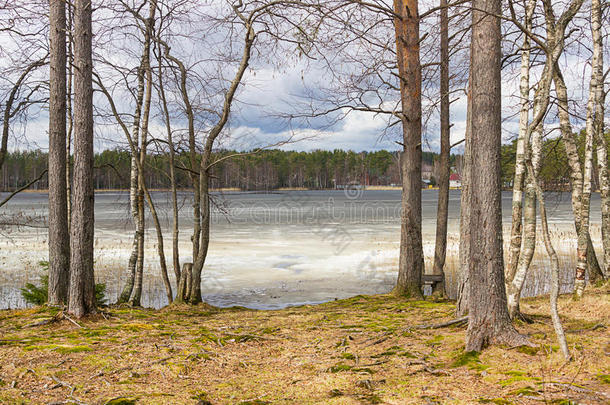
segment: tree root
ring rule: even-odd
[[[63,312],[64,311],[62,311],[58,313],[58,314],[51,318],[44,319],[38,322],[27,325],[25,326],[29,328],[42,326],[47,325],[54,323],[59,322],[62,320],[66,320],[70,322],[79,328],[82,328],[82,326]]]
[[[531,347],[539,347],[530,341],[528,337],[519,333],[510,325],[510,327],[506,327],[500,330],[486,330],[483,328],[476,330],[469,334],[466,346],[466,351],[475,351],[479,352],[484,348],[492,344],[503,344],[512,347],[528,346]]]
[[[418,329],[438,329],[454,325],[461,327],[466,326],[468,321],[468,316],[464,316],[464,317],[459,318],[449,321],[437,324],[428,324],[416,325],[415,328]]]

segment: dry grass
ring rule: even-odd
[[[411,302],[385,295],[353,298],[315,306],[306,306],[275,311],[257,311],[240,308],[218,310],[210,307],[173,307],[158,311],[112,307],[106,315],[83,321],[81,329],[67,320],[33,328],[27,326],[54,315],[50,308],[0,312],[0,403],[76,403],[103,404],[114,398],[124,398],[114,403],[173,404],[319,404],[401,404],[472,403],[519,404],[542,403],[605,403],[609,402],[610,346],[607,327],[610,320],[610,292],[607,287],[589,291],[583,300],[574,303],[568,295],[561,298],[560,306],[575,360],[566,365],[556,347],[546,297],[526,300],[522,307],[536,322],[517,326],[541,347],[536,350],[500,347],[491,348],[480,354],[463,352],[465,329],[457,327],[438,329],[417,329],[415,325],[437,323],[453,318],[452,303],[424,301]]]

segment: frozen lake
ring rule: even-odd
[[[272,193],[215,193],[210,248],[203,276],[203,298],[211,304],[221,306],[241,305],[253,308],[279,308],[291,305],[320,302],[356,295],[389,292],[395,280],[397,269],[400,211],[400,191],[349,190],[345,191],[280,191]],[[29,192],[18,195],[0,211],[0,223],[17,220],[24,226],[3,226],[0,244],[0,309],[24,306],[18,290],[27,282],[37,282],[41,272],[39,262],[47,259],[47,232],[45,226],[47,194]],[[98,282],[106,282],[110,301],[115,301],[123,282],[133,234],[133,227],[129,212],[127,192],[101,192],[96,194],[95,271]],[[569,289],[575,254],[575,240],[569,194],[548,193],[548,207],[555,246],[561,256],[565,289]],[[155,231],[148,220],[143,305],[160,307],[167,304],[159,272]],[[450,196],[447,273],[449,280],[449,294],[453,295],[458,246],[460,190],[452,190]],[[428,269],[433,255],[437,196],[437,190],[422,190],[424,250]],[[192,202],[190,193],[180,193],[180,238],[181,262],[190,261],[190,248]],[[534,264],[534,271],[527,283],[525,295],[545,292],[547,275],[545,253],[541,243]],[[157,191],[154,196],[165,230],[165,244],[171,280],[171,217],[169,193]],[[592,239],[599,248],[600,219],[599,195],[595,194],[592,200]],[[503,194],[503,216],[506,233],[510,225],[511,192]]]

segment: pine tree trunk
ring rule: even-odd
[[[74,117],[75,122],[74,145],[74,167],[73,202],[70,247],[71,254],[70,267],[70,282],[68,312],[79,318],[96,312],[95,285],[93,263],[94,221],[93,161],[93,109],[92,68],[92,6],[89,0],[75,0],[74,35],[75,74],[74,81]]]
[[[71,162],[71,148],[74,123],[73,117],[72,98],[73,68],[73,41],[72,37],[68,37],[67,48],[67,68],[68,72],[67,85],[67,128],[66,151],[66,193],[67,207],[68,229],[68,234],[70,234],[71,212],[72,177]],[[71,4],[67,9],[67,30],[72,31],[73,25],[73,10]]]
[[[517,345],[528,344],[528,340],[514,329],[508,313],[505,287],[502,237],[500,154],[501,146],[501,40],[500,20],[496,15],[501,15],[501,0],[474,0],[470,74],[472,97],[472,109],[471,118],[472,132],[470,141],[473,163],[470,167],[470,182],[469,197],[471,206],[470,229],[477,229],[471,234],[470,255],[470,272],[469,283],[470,287],[468,325],[466,347],[466,351],[479,351],[489,344],[505,343],[512,346]]]
[[[49,192],[49,278],[48,297],[50,305],[62,305],[68,303],[69,278],[70,242],[67,197],[66,170],[66,61],[66,12],[64,0],[51,0],[49,13],[50,25],[49,39],[50,43],[50,76],[49,85],[50,89],[49,108],[49,155],[48,170]]]
[[[470,243],[471,239],[470,228],[470,221],[471,209],[469,197],[470,183],[470,168],[472,164],[472,156],[471,147],[472,143],[470,139],[472,131],[471,118],[470,120],[472,109],[471,105],[472,99],[472,95],[469,79],[467,102],[467,112],[465,138],[465,143],[463,159],[461,195],[460,202],[460,229],[459,252],[459,272],[456,311],[456,315],[459,317],[465,316],[468,312],[469,308],[469,289],[470,253]]]
[[[444,269],[446,258],[449,196],[450,156],[450,111],[449,88],[449,51],[448,28],[448,17],[447,0],[441,0],[440,5],[441,9],[440,14],[441,35],[440,52],[440,127],[440,147],[440,173],[438,181],[438,196],[436,230],[435,250],[433,270],[433,274],[443,275],[443,281],[435,284],[433,294],[442,296],[446,296],[444,274]]]
[[[399,72],[402,109],[403,143],[403,149],[401,162],[402,182],[401,223],[401,234],[398,279],[393,293],[415,299],[423,299],[421,288],[421,279],[424,269],[421,221],[421,161],[422,157],[421,140],[421,68],[419,56],[419,49],[420,45],[418,4],[417,0],[394,0],[394,12],[401,17],[395,17],[396,44]]]

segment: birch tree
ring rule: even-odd
[[[564,49],[566,28],[580,9],[584,0],[573,0],[558,19],[555,16],[552,4],[549,0],[543,0],[546,30],[546,38],[540,38],[518,21],[515,10],[511,3],[511,14],[513,22],[545,52],[545,63],[534,94],[533,113],[532,119],[524,132],[523,141],[524,154],[522,159],[518,158],[523,166],[526,161],[530,160],[532,168],[525,178],[525,196],[523,218],[523,232],[521,251],[516,256],[511,233],[511,259],[506,286],[509,311],[511,318],[519,314],[519,301],[522,288],[535,251],[536,243],[536,206],[537,198],[535,185],[541,163],[542,141],[544,120],[549,106],[551,85],[556,64]],[[513,220],[520,221],[520,217],[513,212]],[[519,227],[515,225],[512,230]],[[519,171],[523,173],[523,167]]]
[[[529,145],[525,143],[529,121],[530,99],[530,65],[531,41],[529,34],[532,30],[532,20],[537,0],[528,0],[525,10],[523,25],[528,32],[524,34],[521,56],[520,85],[519,87],[520,103],[519,130],[516,149],[515,173],[513,183],[512,208],[512,222],[506,274],[507,294],[509,309],[512,317],[518,309],[518,305],[510,303],[517,300],[517,294],[518,284],[514,289],[512,283],[516,276],[520,257],[523,232],[523,193],[525,174],[525,152]],[[535,204],[530,191],[526,198],[526,209],[528,213],[527,218],[531,221],[531,206]]]
[[[591,31],[593,42],[593,52],[591,62],[591,77],[589,85],[589,97],[587,105],[585,139],[585,146],[583,170],[583,189],[581,199],[579,218],[580,222],[580,228],[578,232],[577,263],[575,277],[575,296],[578,298],[582,297],[585,286],[585,276],[587,265],[587,255],[589,235],[591,186],[593,167],[593,144],[599,125],[599,120],[596,115],[603,116],[603,55],[601,31],[601,0],[592,0],[591,7]],[[607,198],[602,206],[606,210]],[[607,195],[608,190],[603,191]],[[607,184],[602,185],[607,188]]]

